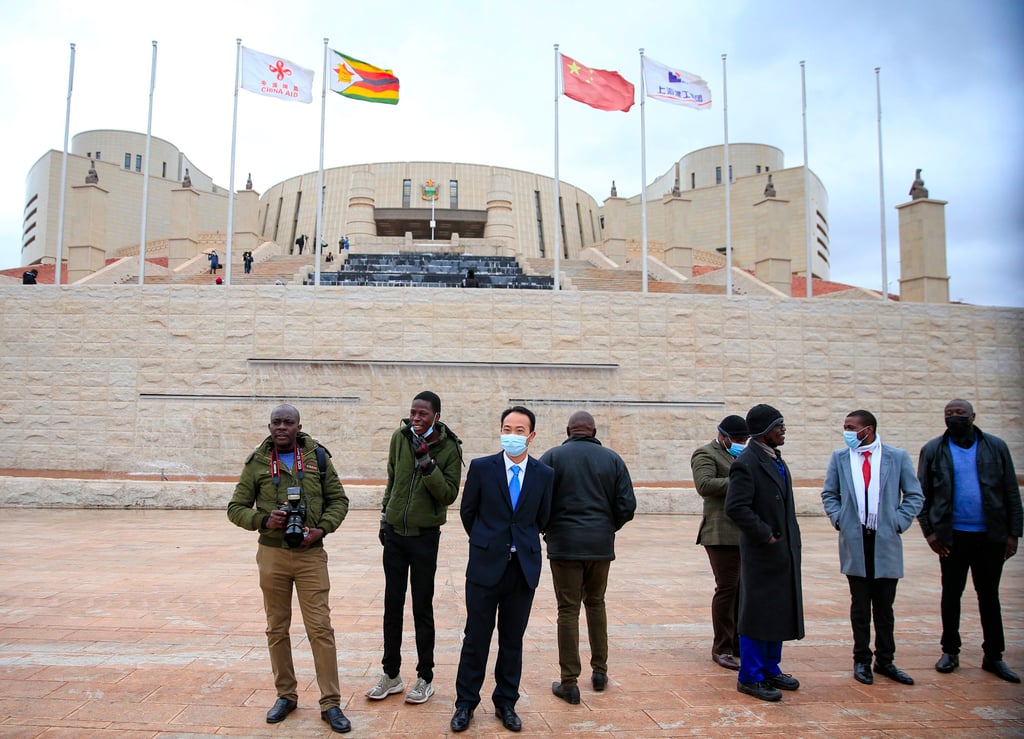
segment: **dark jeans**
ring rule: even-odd
[[[440,528],[421,529],[418,536],[400,536],[386,525],[382,558],[385,577],[384,613],[383,624],[384,650],[382,662],[383,670],[392,678],[400,674],[404,608],[407,584],[411,581],[412,604],[418,660],[416,669],[419,676],[429,683],[433,681],[435,630],[432,603],[439,545]]]
[[[737,632],[738,592],[741,568],[739,546],[710,545],[705,547],[713,572],[716,586],[712,601],[712,619],[714,638],[712,655],[724,654],[739,656],[739,637]]]
[[[571,560],[551,560],[549,562],[552,575],[553,588],[558,608],[557,625],[557,636],[561,683],[567,687],[576,685],[581,672],[579,616],[582,603],[586,611],[588,637],[591,653],[591,667],[593,672],[608,674],[608,636],[605,594],[611,561]]]
[[[895,650],[893,605],[895,598],[898,580],[893,578],[874,578],[875,534],[865,529],[863,537],[866,577],[848,576],[851,599],[850,615],[854,642],[853,654],[854,662],[864,664],[871,662],[872,653],[870,643],[872,615],[875,629],[875,662],[882,667],[893,663]]]
[[[983,634],[983,655],[994,660],[1001,660],[1005,647],[1004,635],[999,597],[999,585],[1004,562],[1005,542],[989,542],[986,532],[963,532],[954,530],[952,547],[948,556],[940,559],[942,581],[941,612],[943,628],[941,642],[943,653],[959,654],[962,643],[959,628],[962,595],[966,585],[969,570],[977,596]]]

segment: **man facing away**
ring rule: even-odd
[[[425,703],[432,695],[435,636],[432,604],[441,526],[446,523],[447,508],[458,496],[462,460],[461,441],[441,420],[441,401],[437,394],[424,390],[413,398],[409,415],[392,435],[389,450],[386,485],[383,498],[379,538],[383,547],[382,559],[385,578],[383,629],[384,649],[382,662],[383,672],[377,684],[366,693],[369,698],[379,700],[404,689],[400,675],[403,617],[407,584],[411,583],[412,605],[417,653],[417,679],[405,697],[407,703]]]
[[[227,510],[228,519],[243,529],[259,532],[257,561],[267,623],[268,647],[278,698],[266,717],[268,723],[282,722],[297,706],[298,685],[293,663],[289,631],[293,586],[298,597],[320,690],[321,717],[337,733],[349,732],[352,726],[341,710],[336,643],[330,620],[328,558],[322,542],[326,535],[336,530],[347,514],[349,502],[328,453],[312,437],[302,432],[299,413],[292,405],[280,405],[272,411],[268,427],[270,434],[248,457]]]
[[[740,528],[741,571],[738,630],[740,635],[741,663],[736,690],[766,701],[781,700],[780,690],[798,690],[800,682],[788,674],[782,673],[779,666],[783,641],[804,638],[801,575],[801,537],[795,513],[792,476],[778,449],[785,441],[786,428],[782,414],[770,405],[760,403],[749,410],[745,419],[752,439],[730,468],[730,481],[726,499],[726,513]]]
[[[492,698],[496,714],[507,730],[518,732],[523,727],[515,709],[522,670],[522,645],[542,564],[540,532],[546,529],[550,513],[554,471],[527,454],[529,445],[535,437],[533,412],[523,406],[514,406],[501,413],[501,453],[471,460],[464,487],[460,513],[463,526],[469,537],[469,553],[466,576],[466,600],[467,618],[457,674],[455,711],[450,723],[453,732],[466,731],[479,702],[495,620],[498,626],[498,653],[494,669],[495,685]]]
[[[691,457],[691,467],[696,490],[703,499],[703,515],[696,543],[704,546],[715,578],[715,589],[712,601],[713,644],[711,659],[725,669],[739,670],[738,658],[740,651],[736,622],[740,573],[740,530],[725,512],[725,499],[729,483],[729,471],[732,463],[746,447],[750,435],[745,419],[737,415],[729,415],[719,422],[716,439],[694,451]]]
[[[870,633],[872,617],[875,625],[874,672],[900,683],[912,685],[914,680],[894,664],[895,643],[893,605],[899,578],[903,577],[903,552],[901,536],[911,526],[923,503],[923,496],[909,455],[903,450],[883,444],[877,433],[877,419],[868,410],[854,410],[845,418],[843,426],[844,448],[833,452],[828,465],[821,496],[825,513],[839,533],[840,570],[847,576],[851,599],[850,615],[853,635],[854,679],[865,684],[872,684]]]
[[[1019,683],[1020,679],[1002,659],[1005,643],[999,595],[999,585],[1004,563],[1016,553],[1024,522],[1020,491],[1010,453],[1004,441],[974,426],[975,411],[967,400],[954,399],[944,409],[946,432],[926,443],[920,453],[918,473],[924,495],[924,504],[918,519],[929,546],[939,557],[941,576],[942,655],[935,667],[940,673],[950,673],[958,667],[961,638],[959,630],[961,598],[970,572],[977,595],[983,635],[981,668],[1009,682]]]
[[[578,681],[581,670],[579,647],[579,618],[581,602],[586,610],[588,639],[591,651],[592,685],[595,691],[603,691],[607,684],[608,660],[608,635],[605,599],[610,563],[615,558],[614,547],[615,533],[635,515],[636,501],[628,469],[619,455],[598,442],[595,419],[587,411],[577,411],[570,416],[566,430],[567,438],[560,446],[548,450],[539,460],[555,470],[550,515],[544,537],[558,610],[557,633],[561,681],[552,684],[552,693],[572,705],[581,702]]]

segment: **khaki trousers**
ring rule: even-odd
[[[340,705],[340,689],[334,632],[330,622],[328,558],[324,548],[292,549],[259,545],[257,555],[257,562],[267,621],[266,631],[268,646],[278,697],[297,701],[297,682],[293,662],[289,630],[291,622],[292,589],[294,585],[313,657],[317,681],[321,692],[320,704],[321,710]]]

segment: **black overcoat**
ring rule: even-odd
[[[739,595],[739,617],[738,630],[741,635],[764,641],[781,641],[804,638],[801,575],[801,539],[794,508],[794,498],[791,473],[783,461],[785,474],[780,474],[772,457],[763,446],[752,441],[731,466],[725,507],[726,513],[740,528],[741,573]],[[769,543],[773,535],[778,541]]]

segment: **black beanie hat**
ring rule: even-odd
[[[747,423],[742,416],[734,415],[730,415],[723,418],[718,427],[718,431],[726,436],[731,438],[738,437],[749,437],[749,433]]]
[[[751,408],[747,413],[746,420],[751,437],[760,437],[767,433],[776,426],[784,422],[783,416],[778,410],[771,406],[766,404],[758,404]]]

